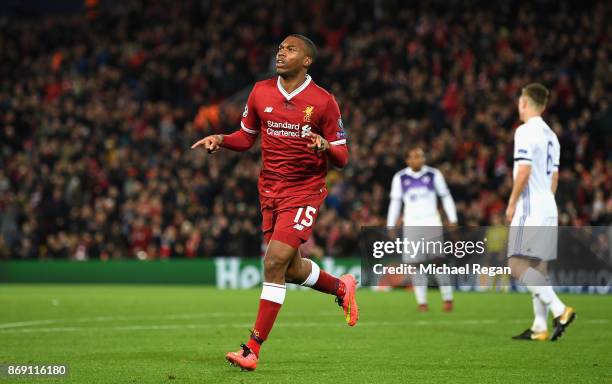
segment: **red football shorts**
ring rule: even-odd
[[[275,198],[260,196],[260,202],[263,219],[262,227],[265,243],[268,244],[270,240],[277,240],[296,248],[309,239],[316,219],[318,215],[320,206],[328,193],[323,192],[318,194]]]

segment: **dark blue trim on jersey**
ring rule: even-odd
[[[518,158],[514,158],[514,161],[518,161],[523,160],[532,161],[532,159],[520,157],[516,157]]]

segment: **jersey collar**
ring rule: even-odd
[[[302,91],[310,84],[311,80],[311,76],[307,74],[304,82],[297,88],[292,92],[288,94],[281,84],[280,80],[280,76],[278,76],[277,81],[277,87],[278,89],[281,93],[288,101],[299,94]]]
[[[533,116],[529,118],[525,123],[527,123],[531,121],[541,121],[543,120],[541,116]]]
[[[426,165],[423,165],[419,171],[417,172],[412,170],[412,169],[409,165],[406,169],[406,173],[409,175],[414,176],[419,176],[424,174],[427,173],[428,169]]]

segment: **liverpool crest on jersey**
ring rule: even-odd
[[[307,106],[303,112],[304,113],[304,117],[303,121],[306,122],[311,122],[312,115],[314,111],[314,107],[312,106]]]

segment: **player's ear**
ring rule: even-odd
[[[313,61],[311,57],[309,56],[305,56],[304,60],[303,61],[303,65],[306,67],[310,67],[310,65],[311,65]]]

